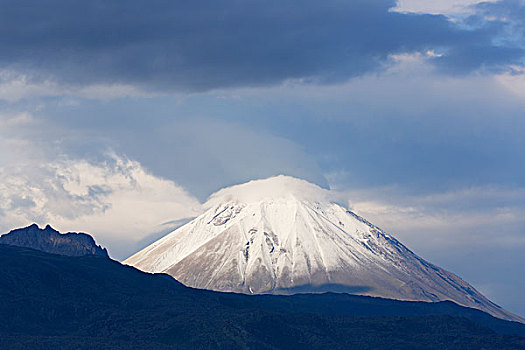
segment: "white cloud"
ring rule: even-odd
[[[17,126],[24,125],[28,124],[34,121],[33,117],[30,113],[26,112],[19,112],[21,113],[9,114],[0,114],[0,128],[4,129],[8,128],[12,128]]]
[[[414,13],[437,14],[451,15],[466,14],[472,11],[468,8],[471,6],[483,2],[489,2],[486,0],[416,0],[398,0],[396,6],[391,10],[393,11],[405,13]],[[498,0],[492,0],[493,2]]]
[[[291,196],[303,200],[327,200],[331,199],[331,194],[329,190],[320,187],[305,180],[285,175],[280,175],[269,178],[254,180],[222,189],[212,194],[208,200],[204,205],[207,209],[228,201],[237,201],[245,203],[250,203],[264,200]]]
[[[18,72],[4,69],[0,71],[0,100],[11,102],[15,102],[24,99],[39,97],[44,97],[65,96],[103,100],[107,100],[124,97],[146,97],[151,95],[135,86],[123,84],[94,84],[83,86],[69,86],[57,83],[53,81],[42,79],[36,80],[25,74]]]
[[[199,201],[171,181],[157,177],[145,170],[138,162],[113,155],[102,163],[92,163],[85,160],[62,159],[47,163],[19,163],[0,168],[0,232],[6,232],[13,228],[27,225],[33,222],[43,225],[48,223],[61,231],[83,231],[93,234],[99,243],[106,245],[113,243],[110,249],[110,254],[114,250],[119,255],[130,249],[134,244],[152,234],[166,229],[163,223],[199,215],[201,208]]]

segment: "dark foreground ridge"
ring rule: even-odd
[[[106,249],[96,244],[93,238],[90,234],[71,232],[62,234],[57,231],[48,224],[44,229],[40,229],[35,223],[27,227],[13,230],[6,234],[0,236],[0,244],[5,244],[34,249],[49,253],[71,256],[94,255],[109,257]]]
[[[525,349],[525,325],[498,319],[480,311],[462,307],[450,302],[437,303],[405,302],[340,294],[321,294],[286,296],[253,296],[213,292],[188,288],[166,275],[143,273],[133,268],[99,256],[72,257],[49,254],[31,249],[0,244],[0,348],[7,349],[218,349]]]

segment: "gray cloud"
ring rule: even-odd
[[[136,142],[135,136],[119,135],[120,145],[124,150],[148,168],[155,169],[155,173],[167,178],[173,178],[201,200],[222,187],[245,182],[254,179],[284,174],[299,177],[326,187],[327,183],[322,170],[311,156],[299,145],[288,139],[276,136],[261,130],[244,126],[242,124],[201,118],[167,123],[160,129],[142,132],[141,137],[149,139],[147,144]]]
[[[162,1],[150,2],[138,0],[123,2],[54,0],[45,2],[23,1],[2,1],[0,17],[0,64],[4,70],[23,73],[29,82],[49,80],[68,85],[111,84],[139,85],[147,89],[199,91],[223,87],[277,84],[287,79],[303,79],[325,82],[339,81],[380,69],[391,54],[441,48],[444,54],[435,61],[450,71],[466,71],[520,62],[524,53],[523,48],[513,43],[493,41],[505,30],[507,24],[502,20],[494,20],[487,24],[478,15],[478,25],[469,29],[455,25],[443,16],[406,14],[389,11],[396,3],[391,0],[353,1],[267,1],[263,2],[251,1]],[[523,6],[516,2],[505,2],[505,6]]]
[[[471,42],[466,45],[450,46],[445,50],[446,54],[440,57],[435,58],[437,65],[443,69],[456,72],[470,72],[474,68],[480,67],[490,70],[498,70],[504,64],[512,64],[523,65],[524,61],[525,37],[525,26],[522,21],[525,16],[525,2],[518,0],[504,0],[495,2],[482,2],[471,6],[474,13],[463,20],[462,24],[491,40],[486,42]]]

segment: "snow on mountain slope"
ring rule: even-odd
[[[127,259],[125,263],[145,271],[167,273],[186,285],[191,287],[231,292],[289,294],[293,293],[334,291],[404,300],[432,301],[451,300],[459,304],[480,309],[505,319],[522,320],[494,304],[457,276],[423,260],[394,238],[372,224],[330,200],[330,192],[305,181],[285,176],[278,176],[269,179],[253,181],[221,190],[211,196],[206,205],[207,211],[200,216]]]

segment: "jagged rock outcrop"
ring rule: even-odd
[[[84,233],[69,232],[62,234],[48,225],[43,229],[39,228],[35,223],[27,227],[13,230],[6,234],[0,236],[0,244],[5,244],[22,247],[30,248],[50,253],[69,256],[74,256],[95,255],[109,258],[107,250],[96,244],[94,238],[88,234]]]

